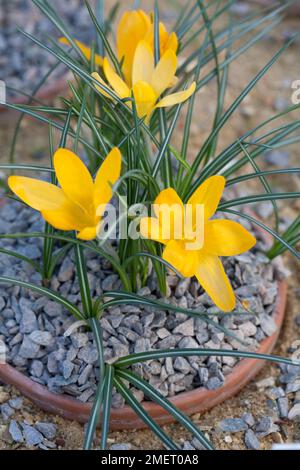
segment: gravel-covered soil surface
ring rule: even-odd
[[[289,373],[290,382],[286,383],[285,372],[275,365],[267,365],[257,378],[235,397],[202,416],[194,416],[193,420],[207,432],[217,448],[224,449],[245,449],[249,446],[258,446],[257,438],[261,449],[267,449],[275,442],[300,441],[300,425],[296,418],[299,408],[299,391],[292,392],[293,384],[298,382],[297,374]],[[256,87],[222,132],[219,147],[223,148],[247,130],[282,108],[291,104],[291,83],[300,78],[299,51],[299,42],[286,51],[280,60]],[[54,423],[57,427],[55,436],[48,439],[60,449],[76,449],[81,447],[84,429],[80,425],[43,413],[24,398],[20,410],[14,408],[19,401],[9,404],[9,399],[16,398],[17,392],[3,385],[0,389],[0,403],[9,405],[6,409],[11,415],[6,422],[6,416],[0,416],[0,448],[25,448],[24,442],[13,443],[7,428],[13,420],[25,426],[21,439],[33,433],[26,426],[38,423]],[[229,77],[229,88],[224,106],[228,107],[249,81],[265,64],[291,33],[299,30],[299,19],[287,19],[266,38],[233,64]],[[275,352],[285,356],[293,353],[291,347],[295,340],[299,340],[300,332],[299,322],[300,308],[299,284],[300,278],[299,263],[287,254],[284,261],[290,270],[288,305],[284,327]],[[21,137],[17,150],[18,160],[36,162],[47,158],[47,129],[27,119],[23,125]],[[194,122],[190,150],[191,159],[209,132],[209,116],[213,116],[215,97],[215,84],[210,84],[200,95],[197,103],[199,120]],[[129,444],[130,448],[147,449],[158,449],[162,447],[149,431],[110,433],[110,445]],[[271,168],[299,166],[299,146],[294,145],[268,155],[260,161],[260,166]],[[11,115],[9,120],[5,118],[1,120],[0,133],[0,157],[4,162],[9,154],[9,148],[15,116]],[[300,191],[299,177],[288,177],[273,178],[273,187],[278,190],[286,188]],[[188,447],[191,439],[179,425],[165,427],[175,440]],[[282,224],[299,214],[300,206],[298,201],[284,205]],[[251,416],[245,416],[247,427],[239,421],[223,422],[226,418],[242,418],[245,413],[253,414],[254,421]],[[259,210],[259,215],[267,220],[271,213],[268,205],[263,205]],[[232,433],[228,431],[228,426],[240,426],[241,431]],[[257,191],[257,185],[247,185],[248,192]],[[43,438],[35,433],[36,440],[43,444]],[[239,191],[244,194],[246,189],[244,186]],[[45,429],[39,425],[35,429]],[[285,418],[288,412],[290,419]]]
[[[5,81],[7,88],[7,100],[13,98],[17,100],[23,96],[18,91],[30,95],[42,79],[55,64],[57,59],[32,41],[16,31],[18,27],[36,38],[46,40],[48,45],[51,46],[49,39],[58,40],[60,34],[57,29],[30,0],[1,0],[0,19],[0,79]],[[55,0],[49,3],[56,8],[59,16],[63,18],[68,29],[81,41],[88,42],[94,39],[88,13],[82,0],[69,0],[59,1]],[[67,69],[63,66],[59,66],[51,75],[49,80],[52,84],[66,75]]]
[[[119,357],[154,349],[193,348],[256,350],[264,339],[273,335],[277,329],[274,317],[277,302],[278,284],[284,273],[258,249],[266,244],[260,239],[261,233],[255,231],[248,222],[238,220],[257,236],[257,245],[253,251],[236,257],[226,259],[224,264],[238,300],[235,311],[231,314],[222,315],[195,279],[182,279],[170,274],[168,278],[168,297],[161,299],[153,271],[147,282],[138,292],[141,297],[196,312],[194,317],[168,310],[128,305],[112,308],[105,312],[101,321],[104,334],[105,360],[112,363]],[[83,402],[92,401],[96,390],[99,375],[97,350],[92,335],[84,326],[77,327],[73,317],[60,305],[28,290],[14,286],[1,285],[0,290],[0,338],[7,347],[7,361],[37,382],[48,387],[50,391],[69,394]],[[165,396],[173,396],[181,392],[204,386],[210,391],[220,388],[238,361],[231,357],[189,357],[151,361],[143,365],[138,364],[132,368]],[[1,210],[0,231],[10,233],[43,232],[43,223],[39,214],[21,204],[13,202],[5,205]],[[90,252],[86,254],[88,276],[92,297],[96,299],[107,292],[122,289],[121,282],[106,259],[100,259],[97,253]],[[64,256],[63,262],[58,265],[51,279],[50,287],[81,309],[81,300],[73,253]],[[42,284],[41,277],[32,266],[19,259],[0,253],[0,276],[23,279],[38,285]],[[41,265],[43,245],[42,239],[1,239],[0,248],[15,251]],[[125,403],[120,394],[113,393],[113,407],[120,408]],[[134,391],[139,402],[144,400],[144,393]]]

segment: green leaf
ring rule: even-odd
[[[79,320],[83,320],[84,318],[82,314],[78,308],[73,304],[63,297],[55,292],[47,288],[43,287],[27,282],[12,278],[3,276],[0,276],[0,283],[10,284],[18,286],[23,287],[36,292],[47,297],[52,300],[60,304],[64,307]]]
[[[84,450],[90,450],[92,447],[95,434],[97,426],[99,422],[100,414],[103,401],[104,393],[108,377],[105,373],[104,356],[104,352],[102,336],[102,332],[101,325],[96,318],[89,319],[89,324],[93,332],[94,338],[96,345],[98,353],[99,373],[99,377],[97,390],[93,404],[92,410],[89,421],[87,425],[84,441]]]
[[[93,311],[93,306],[90,288],[87,273],[84,255],[83,252],[83,248],[79,244],[75,244],[74,248],[75,252],[76,270],[77,275],[80,288],[81,298],[84,313],[86,318],[91,318]]]
[[[203,357],[209,356],[247,358],[280,363],[290,365],[300,366],[300,361],[294,361],[296,360],[273,355],[253,353],[253,352],[224,350],[220,349],[191,349],[186,349],[156,350],[131,355],[118,359],[114,364],[115,367],[120,368],[127,368],[139,363],[162,359],[169,357],[173,358],[180,357],[190,357],[194,356]]]
[[[167,399],[162,396],[156,389],[139,377],[133,373],[120,369],[118,373],[118,377],[131,383],[136,387],[144,392],[147,397],[158,404],[168,412],[183,426],[190,432],[192,433],[195,438],[199,440],[202,445],[208,450],[215,450],[211,444],[201,431],[197,429],[197,428],[189,418],[187,417],[179,410]]]
[[[116,372],[114,379],[114,384],[117,389],[122,396],[128,404],[135,412],[153,432],[166,446],[168,449],[175,450],[181,450],[169,437],[155,422],[136,399],[132,393],[119,378]]]
[[[103,406],[102,423],[101,446],[101,450],[106,450],[107,446],[107,442],[110,424],[110,418],[112,402],[113,383],[114,379],[114,367],[107,365],[105,369],[105,384],[103,392]]]

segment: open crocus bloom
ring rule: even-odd
[[[170,49],[165,52],[156,66],[154,63],[154,56],[153,51],[146,41],[141,41],[136,49],[134,57],[132,72],[132,88],[128,87],[124,80],[114,71],[107,58],[104,59],[103,64],[104,73],[107,80],[116,94],[122,99],[131,98],[133,92],[135,100],[138,116],[141,118],[145,117],[148,124],[152,114],[156,108],[169,107],[186,101],[195,92],[196,86],[195,82],[186,90],[168,95],[158,101],[159,97],[169,88],[173,85],[176,78],[177,60],[176,54]],[[94,72],[92,76],[103,85],[107,86],[98,73]],[[97,86],[98,91],[107,96],[109,95]]]
[[[126,11],[121,18],[117,30],[117,56],[122,66],[122,72],[128,86],[132,87],[132,69],[135,52],[138,45],[141,40],[145,40],[154,51],[154,27],[151,15],[146,14],[143,10],[135,10],[133,11]],[[160,49],[161,57],[169,48],[176,54],[178,47],[178,40],[176,35],[173,31],[170,35],[162,22],[159,26]],[[91,49],[87,46],[79,41],[75,41],[77,45],[88,60],[91,61]],[[103,62],[103,58],[95,53],[95,64],[101,66]],[[70,45],[69,41],[65,38],[60,38],[60,42],[64,44]]]
[[[159,242],[165,245],[163,259],[172,265],[180,273],[185,277],[196,276],[200,284],[220,309],[226,313],[235,309],[236,301],[234,293],[219,257],[237,255],[249,250],[255,245],[256,239],[239,223],[229,220],[211,219],[217,210],[225,185],[225,179],[221,176],[213,176],[205,181],[193,194],[185,207],[174,189],[169,188],[161,192],[155,202],[154,208],[156,217],[141,218],[141,234],[145,237]],[[186,225],[187,221],[189,226],[195,224],[195,213],[198,207],[202,207],[204,230],[203,246],[198,249],[191,249],[191,237],[186,237],[185,233],[190,231],[190,227],[187,231],[183,230],[183,236],[175,238],[176,226],[180,225],[182,217]],[[170,236],[167,240],[162,225],[166,223],[166,216],[170,225]],[[192,209],[188,211],[192,220],[188,221],[184,213],[187,213],[187,208]],[[170,207],[178,208],[171,212],[172,216],[170,217]]]
[[[73,230],[78,232],[77,237],[83,240],[91,240],[96,238],[98,227],[106,207],[113,195],[112,185],[114,185],[120,176],[121,168],[121,155],[118,149],[114,148],[105,159],[98,172],[94,182],[88,170],[79,157],[69,150],[62,148],[55,153],[53,161],[57,179],[61,187],[36,179],[20,176],[10,176],[8,182],[10,189],[23,201],[35,210],[40,211],[44,219],[56,229],[67,231]]]
[[[132,71],[135,53],[138,45],[141,40],[145,40],[154,53],[154,28],[152,16],[147,14],[142,10],[136,10],[134,11],[128,11],[123,14],[117,29],[117,50],[120,63],[123,59],[122,71],[126,82],[130,88],[132,85]],[[178,47],[178,40],[176,35],[173,31],[170,35],[162,22],[159,27],[160,51],[161,57],[167,50],[171,50],[176,54]]]

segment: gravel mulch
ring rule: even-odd
[[[180,280],[176,276],[168,275],[169,298],[160,300],[181,307],[197,310],[199,317],[193,318],[180,313],[128,305],[112,308],[106,312],[101,321],[104,333],[105,359],[109,362],[126,355],[154,349],[183,348],[195,348],[255,350],[261,341],[276,331],[273,315],[276,302],[278,270],[258,249],[263,245],[260,240],[255,251],[233,258],[226,259],[225,266],[238,298],[237,313],[220,315],[210,299],[195,280],[188,279]],[[98,373],[97,352],[92,335],[85,327],[76,328],[73,317],[58,304],[22,288],[1,285],[0,290],[0,337],[7,346],[8,361],[35,381],[46,386],[53,392],[69,394],[84,402],[92,400],[96,389]],[[169,358],[134,366],[134,370],[145,378],[165,396],[173,396],[181,392],[203,386],[210,390],[221,387],[237,362],[236,358],[203,357],[179,358]],[[10,203],[1,208],[0,232],[30,232],[42,230],[40,215],[17,203]],[[121,284],[117,275],[113,273],[108,262],[92,253],[87,255],[88,276],[94,299],[107,291],[121,289]],[[80,307],[80,294],[72,254],[68,254],[53,276],[50,287],[66,297]],[[0,254],[0,274],[40,284],[41,278],[32,267],[17,259]],[[42,240],[1,240],[0,247],[12,249],[37,261],[41,260]],[[158,298],[156,280],[152,274],[146,286],[140,289],[139,295],[154,299]],[[113,407],[118,408],[124,405],[123,398],[116,392],[113,397]],[[134,390],[137,399],[143,402],[144,396],[140,391]]]
[[[46,16],[29,0],[1,0],[0,19],[0,79],[6,81],[8,99],[20,97],[18,90],[29,95],[56,62],[56,58],[22,35],[17,29],[19,27],[39,39],[51,46],[47,38],[51,38],[55,41],[60,36],[59,32]],[[64,21],[71,32],[81,41],[88,43],[93,39],[93,30],[88,12],[81,0],[67,0],[61,1],[55,0],[50,2]],[[60,65],[47,81],[47,86],[66,74],[66,69]]]

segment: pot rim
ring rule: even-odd
[[[8,364],[0,364],[0,380],[15,387],[24,395],[45,411],[58,415],[67,419],[82,423],[86,423],[89,419],[93,403],[82,403],[78,400],[66,395],[60,395],[49,391],[46,386],[37,383]],[[242,359],[226,377],[225,385],[216,390],[208,390],[204,387],[181,393],[168,399],[176,406],[187,415],[205,412],[236,394],[259,373],[266,362],[258,359]],[[277,303],[275,311],[275,321],[278,329],[272,336],[264,340],[256,352],[263,354],[271,353],[277,341],[283,323],[287,298],[287,281],[279,281]],[[127,404],[124,408],[111,409],[110,430],[143,429],[147,427]],[[143,402],[142,405],[147,413],[161,426],[175,421],[168,413],[159,406],[151,402]]]

